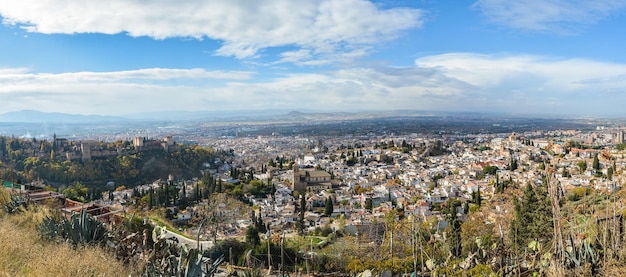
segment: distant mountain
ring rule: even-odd
[[[402,110],[341,112],[333,111],[299,110],[239,110],[217,111],[168,111],[137,113],[120,116],[90,115],[71,114],[54,112],[43,112],[32,110],[22,110],[22,111],[0,114],[0,122],[7,123],[105,123],[154,122],[172,122],[185,121],[194,122],[198,121],[203,122],[303,122],[337,120],[371,119],[378,118],[440,116],[507,117],[505,114],[475,113],[457,113],[430,111]]]
[[[284,122],[291,122],[314,121],[377,118],[401,116],[424,116],[433,115],[433,112],[405,111],[370,111],[348,112],[319,111],[313,110],[294,110],[290,111],[280,110],[229,110],[227,111],[171,111],[153,112],[129,114],[124,116],[129,119],[144,121],[198,121],[221,122],[273,122],[277,121]]]
[[[108,122],[120,122],[129,121],[126,118],[114,116],[92,115],[69,114],[54,112],[43,112],[32,110],[21,110],[23,111],[11,112],[0,114],[0,122],[25,123],[85,123]]]
[[[276,110],[230,110],[226,111],[173,111],[151,112],[128,114],[124,116],[126,118],[145,121],[194,121],[198,120],[203,121],[254,121],[263,120],[277,116],[283,115],[286,111]]]

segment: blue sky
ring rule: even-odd
[[[589,115],[624,116],[626,94],[626,0],[518,0],[440,1],[436,0],[378,1],[355,0],[171,1],[110,0],[105,1],[21,0],[0,2],[0,113],[28,109],[52,112],[117,115],[159,111],[272,110],[363,111],[404,109],[442,111],[503,112],[516,114]]]

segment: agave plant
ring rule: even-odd
[[[60,226],[60,219],[56,216],[46,216],[42,221],[37,227],[38,230],[41,237],[48,240],[54,240],[61,237],[62,230]]]
[[[204,270],[203,267],[206,257],[198,249],[190,249],[184,244],[180,244],[176,238],[166,237],[167,231],[161,227],[154,227],[152,237],[154,242],[154,246],[150,255],[149,260],[143,275],[150,276],[211,276],[217,271],[218,267],[224,260],[223,254],[209,266],[207,265]]]
[[[69,219],[65,217],[54,217],[46,216],[38,228],[41,236],[49,239],[53,239],[60,236],[62,239],[75,245],[81,244],[100,243],[104,241],[108,231],[103,223],[98,222],[96,218],[86,213],[83,209],[80,214],[73,214]]]
[[[3,206],[3,208],[7,214],[13,214],[22,210],[28,208],[28,198],[21,196],[22,195],[11,194],[9,201]]]
[[[600,260],[597,248],[593,247],[587,240],[588,239],[583,239],[579,245],[576,244],[572,236],[570,236],[570,246],[567,246],[565,253],[570,266],[574,267],[578,267],[588,262],[593,272],[598,269]]]

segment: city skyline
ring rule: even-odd
[[[123,115],[143,112],[170,111],[261,110],[267,109],[337,111],[390,110],[480,111],[531,114],[621,115],[621,104],[626,100],[626,65],[621,28],[626,22],[626,4],[621,1],[498,1],[494,0],[454,2],[428,1],[371,1],[357,0],[233,2],[229,1],[190,1],[183,3],[128,1],[86,2],[36,1],[0,2],[0,48],[0,92],[2,112],[33,110],[79,114]]]

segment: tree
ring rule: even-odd
[[[181,208],[184,209],[187,207],[188,203],[187,196],[186,185],[184,182],[183,185],[179,203],[180,203]]]
[[[592,168],[597,171],[598,170],[600,169],[599,158],[598,159],[598,154],[595,154],[593,160],[592,164]]]
[[[496,180],[495,185],[494,183],[496,193],[503,193],[504,191],[508,186],[508,185],[512,183],[512,178],[513,177],[509,176],[509,180],[501,181],[500,180],[498,175],[496,175]],[[482,199],[479,200],[482,201]]]
[[[514,244],[522,249],[532,241],[537,241],[544,245],[552,238],[553,232],[553,227],[552,210],[550,202],[547,198],[547,187],[543,186],[535,188],[532,184],[528,183],[525,188],[521,199],[514,198],[515,217],[511,224],[511,229],[509,233],[511,240]]]
[[[456,257],[460,257],[462,253],[461,225],[462,225],[461,221],[457,218],[457,208],[461,205],[460,201],[456,200],[449,200],[446,204],[446,210],[445,208],[446,215],[446,219],[449,223],[448,228],[449,234],[447,237],[446,241],[450,249],[450,254]]]
[[[569,172],[565,166],[562,169],[562,177],[571,177]]]
[[[582,174],[586,171],[587,167],[587,165],[586,161],[582,160],[578,162],[577,165],[579,168],[579,173]]]
[[[365,209],[371,212],[373,209],[373,200],[371,198],[367,198],[365,202]]]
[[[482,204],[482,199],[480,189],[480,187],[478,187],[477,190],[478,191],[472,192],[472,199],[474,203],[480,207]]]
[[[257,221],[257,225],[256,225],[258,233],[259,232],[264,233],[268,230],[267,229],[264,222],[263,222],[261,213],[260,211],[258,217]]]
[[[247,245],[250,247],[254,247],[258,245],[260,245],[260,238],[259,236],[257,227],[253,225],[251,225],[247,228],[245,237]]]
[[[154,205],[155,204],[154,199],[154,192],[153,188],[150,188],[149,193],[149,209],[153,209],[152,208]]]
[[[486,176],[488,174],[491,175],[495,175],[497,173],[498,167],[496,166],[487,166],[483,168],[483,172]]]
[[[513,171],[517,169],[518,167],[518,163],[516,159],[511,158],[510,163],[510,170]]]
[[[325,206],[324,215],[329,216],[331,215],[334,209],[333,202],[330,196],[329,196],[326,201]]]
[[[304,234],[304,222],[306,206],[306,199],[304,194],[303,194],[301,195],[300,196],[300,205],[299,218],[297,223],[298,231],[301,233],[299,234]]]
[[[201,194],[200,184],[196,184],[195,187],[195,197],[196,203],[199,203],[202,195]]]

